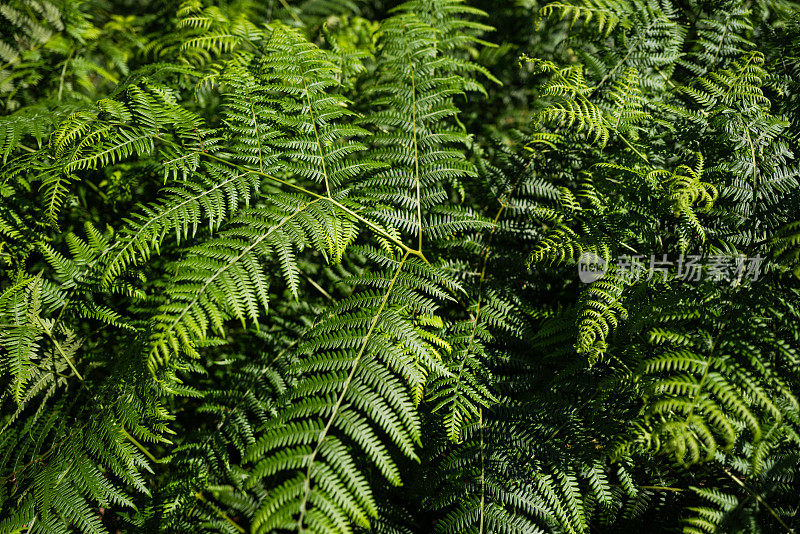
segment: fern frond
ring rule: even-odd
[[[423,263],[405,253],[399,260],[385,256],[383,261],[394,265],[394,270],[381,272],[385,282],[379,292],[368,290],[358,292],[326,313],[299,348],[298,383],[288,395],[278,417],[267,425],[258,441],[248,452],[248,458],[255,462],[255,478],[274,480],[276,485],[255,516],[254,529],[259,532],[311,529],[320,532],[351,532],[351,525],[369,526],[369,518],[378,514],[374,498],[353,451],[344,446],[349,442],[394,485],[400,484],[399,470],[386,445],[379,440],[376,432],[386,433],[393,444],[407,456],[417,458],[413,446],[420,441],[420,428],[411,393],[423,383],[430,369],[440,367],[440,357],[435,347],[429,343],[424,325],[416,325],[412,314],[433,312],[428,306],[411,298],[401,275],[406,271],[433,274]]]
[[[175,281],[167,290],[155,316],[150,349],[150,366],[154,369],[182,352],[192,356],[196,355],[195,343],[204,341],[210,331],[224,335],[224,322],[229,318],[237,318],[244,326],[248,320],[256,323],[262,309],[267,310],[270,279],[266,272],[266,262],[271,258],[277,264],[290,292],[297,295],[299,281],[296,251],[312,246],[322,253],[337,257],[355,236],[355,227],[346,235],[338,234],[335,219],[347,216],[323,199],[307,200],[295,196],[283,195],[273,197],[272,206],[245,210],[231,221],[228,227],[216,237],[188,250],[184,258],[174,265]]]
[[[551,17],[557,15],[560,21],[566,18],[571,18],[570,28],[580,19],[584,26],[607,37],[613,31],[620,22],[625,20],[630,7],[626,2],[617,0],[584,0],[576,2],[550,2],[544,5],[539,11],[539,17]]]

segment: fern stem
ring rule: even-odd
[[[788,525],[787,525],[777,512],[757,493],[751,490],[745,485],[743,481],[731,473],[727,468],[723,468],[723,470],[731,479],[759,502],[759,504],[763,505],[767,510],[788,533],[792,534],[796,531]]]
[[[523,175],[533,163],[535,158],[531,158],[512,187],[508,190],[500,200],[500,207],[493,220],[493,226],[489,235],[482,259],[482,264],[478,288],[478,301],[473,326],[467,346],[466,353],[459,368],[459,375],[455,387],[459,388],[468,354],[474,341],[478,326],[482,303],[482,290],[485,279],[487,264],[493,238],[497,228],[497,223],[508,204],[509,197],[521,181]],[[481,491],[479,515],[479,534],[483,534],[484,529],[485,503],[485,468],[484,449],[483,412],[482,407],[479,412],[480,438],[480,452],[481,474],[480,479]]]
[[[654,69],[661,77],[667,83],[674,89],[677,87],[674,82],[665,75],[661,70],[656,67],[654,67]]]
[[[630,149],[646,163],[650,163],[649,162],[648,158],[644,155],[629,142],[625,136],[624,136],[615,129],[615,132]]]
[[[302,26],[303,22],[302,21],[292,9],[286,1],[287,0],[279,0],[280,2],[283,6],[289,13],[295,22]]]
[[[218,507],[206,499],[202,492],[195,492],[196,499],[201,501],[209,505],[214,511],[218,515],[231,525],[232,525],[235,530],[244,534],[247,531],[239,525]]]
[[[256,138],[258,150],[259,158],[259,170],[263,173],[263,150],[260,137],[260,133],[258,127],[258,122],[253,103],[249,96],[247,96],[250,107]]]
[[[486,276],[486,271],[493,238],[497,229],[497,223],[508,205],[508,201],[510,196],[522,180],[523,175],[533,163],[534,158],[531,158],[518,177],[516,181],[500,199],[500,207],[492,222],[493,226],[489,234],[483,253],[477,292],[477,305],[473,320],[473,325],[463,358],[459,367],[458,376],[454,388],[456,391],[460,388],[468,355],[473,346],[479,323],[479,320],[482,309],[483,295],[482,291]],[[482,494],[481,517],[483,516],[483,496]],[[481,411],[481,433],[482,431],[482,409]],[[481,528],[484,521],[481,519]]]
[[[637,487],[640,489],[646,489],[658,491],[662,491],[681,492],[685,491],[684,489],[680,488],[666,486],[650,485],[645,485]]]
[[[62,95],[66,70],[67,66],[73,55],[75,51],[74,46],[70,51],[70,53],[65,61],[61,71],[59,86],[57,97],[58,102],[62,102]]]
[[[403,256],[397,268],[366,334],[361,344],[359,351],[354,360],[350,371],[343,385],[343,389],[333,407],[332,412],[318,438],[316,445],[309,458],[304,484],[304,494],[300,506],[300,510],[297,523],[299,532],[305,532],[303,522],[311,486],[311,476],[315,458],[319,451],[336,417],[351,383],[369,341],[386,304],[397,279],[409,255],[408,250]]]
[[[71,369],[79,379],[80,381],[84,381],[83,377],[77,369],[70,359],[65,353],[58,342],[53,336],[51,330],[46,328],[42,328],[59,353],[63,358]]]
[[[120,429],[122,434],[146,456],[154,463],[160,463],[160,461],[145,447],[137,440],[127,432],[123,425],[120,425]]]
[[[625,63],[632,53],[643,41],[645,36],[655,24],[658,19],[654,17],[646,29],[641,33],[639,38],[636,43],[629,48],[626,54],[613,68],[613,69],[606,74],[592,91],[589,96],[590,99],[610,77]]]
[[[310,277],[304,273],[301,272],[304,278],[316,289],[327,299],[332,302],[336,302],[335,301],[334,297],[318,284]]]
[[[753,167],[753,190],[752,197],[751,217],[755,218],[756,216],[758,198],[759,178],[759,174],[755,148],[750,131],[741,116],[738,117],[742,124],[746,136],[748,145],[750,149],[751,157],[751,163]],[[755,225],[757,226],[759,220],[755,220]]]
[[[731,13],[729,10],[726,14],[725,24],[724,29],[720,38],[719,43],[711,62],[707,65],[704,74],[708,72],[709,68],[715,64],[718,58],[722,48],[724,44],[724,40],[729,30],[730,26],[731,17]]]
[[[302,80],[307,103],[309,108],[309,113],[315,136],[317,146],[321,161],[325,187],[327,196],[331,196],[328,173],[325,161],[325,156],[320,138],[316,121],[313,111],[313,107],[308,89],[307,82],[304,74],[300,76]]]
[[[744,76],[745,77],[749,67],[752,62],[754,58],[758,56],[759,52],[751,52],[747,58],[747,59],[742,65],[741,69],[737,71],[737,72],[724,95],[723,102],[727,100],[733,90],[739,87],[740,82]]]
[[[418,224],[418,250],[422,252],[422,226],[421,203],[421,190],[419,168],[419,152],[417,134],[417,120],[416,116],[417,110],[417,98],[415,76],[415,72],[412,63],[411,70],[412,96],[412,126],[414,150],[415,177],[416,187],[416,201]]]

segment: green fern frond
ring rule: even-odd
[[[628,313],[622,304],[622,294],[627,284],[624,276],[612,269],[601,279],[593,282],[582,292],[578,307],[577,325],[578,337],[575,347],[579,354],[585,354],[591,364],[603,357],[608,345],[607,341],[611,333],[617,326],[621,320],[626,318]]]
[[[489,388],[491,379],[485,362],[488,358],[484,344],[492,339],[485,325],[479,324],[481,309],[474,321],[456,324],[448,339],[452,349],[444,361],[448,374],[432,376],[428,385],[428,400],[436,405],[431,409],[435,413],[441,410],[449,439],[456,442],[460,439],[463,426],[479,417],[482,409],[488,407],[497,400]]]
[[[430,306],[409,297],[416,292],[403,281],[402,274],[407,271],[432,274],[423,263],[405,254],[399,259],[383,256],[385,262],[393,264],[395,269],[382,272],[384,282],[379,291],[369,290],[358,292],[326,312],[299,348],[298,382],[286,398],[277,418],[269,422],[257,442],[248,452],[248,458],[255,462],[254,479],[275,480],[276,485],[255,516],[254,529],[259,532],[311,529],[320,532],[351,532],[351,525],[367,526],[378,511],[372,492],[354,454],[344,443],[350,443],[393,484],[400,484],[400,474],[388,448],[378,438],[376,432],[386,433],[393,444],[407,456],[417,458],[414,449],[420,438],[420,427],[411,393],[422,385],[429,371],[441,367],[439,352],[427,341],[426,327],[414,324],[413,313],[432,313]]]
[[[711,460],[719,448],[731,448],[744,430],[748,432],[752,441],[757,444],[762,438],[765,424],[772,420],[781,421],[786,415],[778,399],[786,399],[788,407],[798,402],[777,374],[759,383],[753,380],[753,376],[763,376],[762,365],[758,360],[761,350],[768,350],[771,343],[779,342],[771,335],[756,346],[751,346],[752,353],[741,353],[740,337],[749,335],[743,330],[735,330],[740,318],[728,315],[719,332],[713,333],[701,329],[684,333],[678,326],[696,321],[688,317],[663,323],[675,322],[677,329],[653,328],[649,339],[659,347],[651,357],[643,361],[638,372],[649,381],[649,401],[644,416],[645,426],[640,435],[646,446],[671,454],[678,462],[691,463]],[[770,319],[759,319],[754,324],[761,328],[769,324]],[[739,304],[728,303],[729,308]],[[702,317],[697,327],[702,327]]]
[[[196,356],[195,342],[206,340],[209,331],[224,334],[224,322],[229,318],[238,319],[244,326],[247,321],[257,322],[262,310],[268,310],[268,289],[270,281],[266,271],[266,263],[270,258],[277,264],[290,292],[297,296],[299,282],[296,252],[308,246],[336,258],[355,236],[355,226],[347,235],[337,232],[339,225],[334,220],[348,216],[321,199],[310,200],[288,195],[274,196],[272,206],[244,210],[216,237],[188,250],[183,259],[174,265],[175,281],[165,292],[164,299],[155,316],[150,351],[150,366],[154,369],[180,353]]]
[[[608,36],[616,27],[619,23],[626,20],[625,16],[630,9],[630,5],[625,1],[613,0],[586,0],[568,3],[562,2],[550,2],[544,5],[539,11],[539,17],[550,17],[558,15],[559,20],[571,17],[570,28],[579,20],[583,21],[584,26],[603,35]]]
[[[701,244],[705,241],[706,233],[701,222],[697,217],[697,213],[709,212],[719,195],[715,186],[709,183],[701,181],[704,170],[704,159],[701,153],[696,153],[697,161],[693,168],[682,165],[672,172],[657,170],[649,173],[646,179],[663,181],[674,216],[681,218],[684,223],[694,234],[698,236]],[[683,253],[690,243],[681,235],[680,248]]]

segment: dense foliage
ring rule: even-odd
[[[555,1],[413,0],[401,5],[367,0],[81,0],[4,0],[0,13],[0,533],[351,533],[580,533],[597,532],[774,533],[800,530],[800,80],[800,4],[786,0],[559,0]],[[587,259],[605,267],[605,276],[583,279]]]

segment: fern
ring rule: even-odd
[[[571,25],[582,19],[584,24],[594,31],[607,36],[611,33],[624,17],[629,7],[623,2],[593,2],[573,3],[551,2],[542,7],[540,13],[542,17],[552,16],[558,14],[560,19],[571,18]]]
[[[788,532],[797,527],[800,430],[798,240],[797,5],[789,0],[765,0],[746,5],[704,0],[593,0],[489,4],[458,0],[413,0],[396,5],[358,0],[141,2],[12,0],[0,7],[0,442],[0,532],[393,533]]]
[[[439,366],[439,355],[420,325],[415,325],[412,313],[432,313],[431,303],[419,293],[419,281],[408,279],[403,269],[422,275],[426,272],[425,264],[405,254],[398,259],[373,251],[377,260],[394,268],[363,280],[360,284],[380,289],[356,293],[329,311],[299,347],[301,357],[297,367],[298,383],[286,400],[281,416],[270,422],[257,442],[247,454],[255,461],[254,476],[258,479],[284,474],[286,478],[263,504],[255,517],[254,528],[259,531],[293,528],[335,532],[349,531],[348,522],[368,527],[368,517],[377,515],[376,505],[363,475],[358,473],[356,460],[344,445],[353,442],[369,461],[393,484],[400,484],[399,472],[387,449],[374,432],[380,430],[390,436],[393,444],[408,456],[415,457],[414,445],[419,442],[419,423],[414,413],[412,392],[420,388],[429,370]],[[318,414],[319,419],[308,420],[308,414]]]
[[[184,352],[190,355],[197,354],[192,344],[205,341],[208,331],[224,334],[223,326],[228,318],[257,322],[261,309],[268,309],[268,289],[270,281],[265,275],[265,259],[274,256],[289,290],[296,295],[298,287],[296,251],[310,245],[334,257],[356,236],[353,225],[343,232],[339,232],[335,217],[344,215],[319,199],[307,201],[290,196],[275,196],[272,207],[244,211],[231,221],[223,232],[199,246],[187,250],[182,260],[169,268],[175,272],[173,282],[162,297],[164,301],[155,313],[150,352],[151,365],[162,364],[173,354]]]
[[[763,428],[771,421],[782,421],[785,417],[783,410],[794,410],[797,401],[780,376],[770,373],[768,378],[761,373],[767,363],[758,346],[737,338],[736,332],[744,333],[737,329],[734,308],[747,298],[747,292],[743,289],[739,303],[726,303],[722,319],[715,332],[702,328],[704,316],[693,318],[688,312],[679,313],[670,321],[679,324],[696,320],[698,325],[691,334],[660,325],[651,329],[648,335],[651,342],[663,348],[642,363],[639,372],[650,381],[649,390],[654,399],[644,411],[644,425],[639,436],[648,446],[672,454],[678,462],[690,463],[712,459],[718,448],[731,447],[745,429],[751,436],[752,444],[762,440]],[[766,327],[774,317],[751,318],[753,327]],[[762,336],[763,348],[780,341],[771,336]],[[750,346],[749,353],[740,352],[742,346]],[[755,382],[752,376],[762,376],[761,382]],[[776,361],[775,366],[780,368],[782,364]]]

